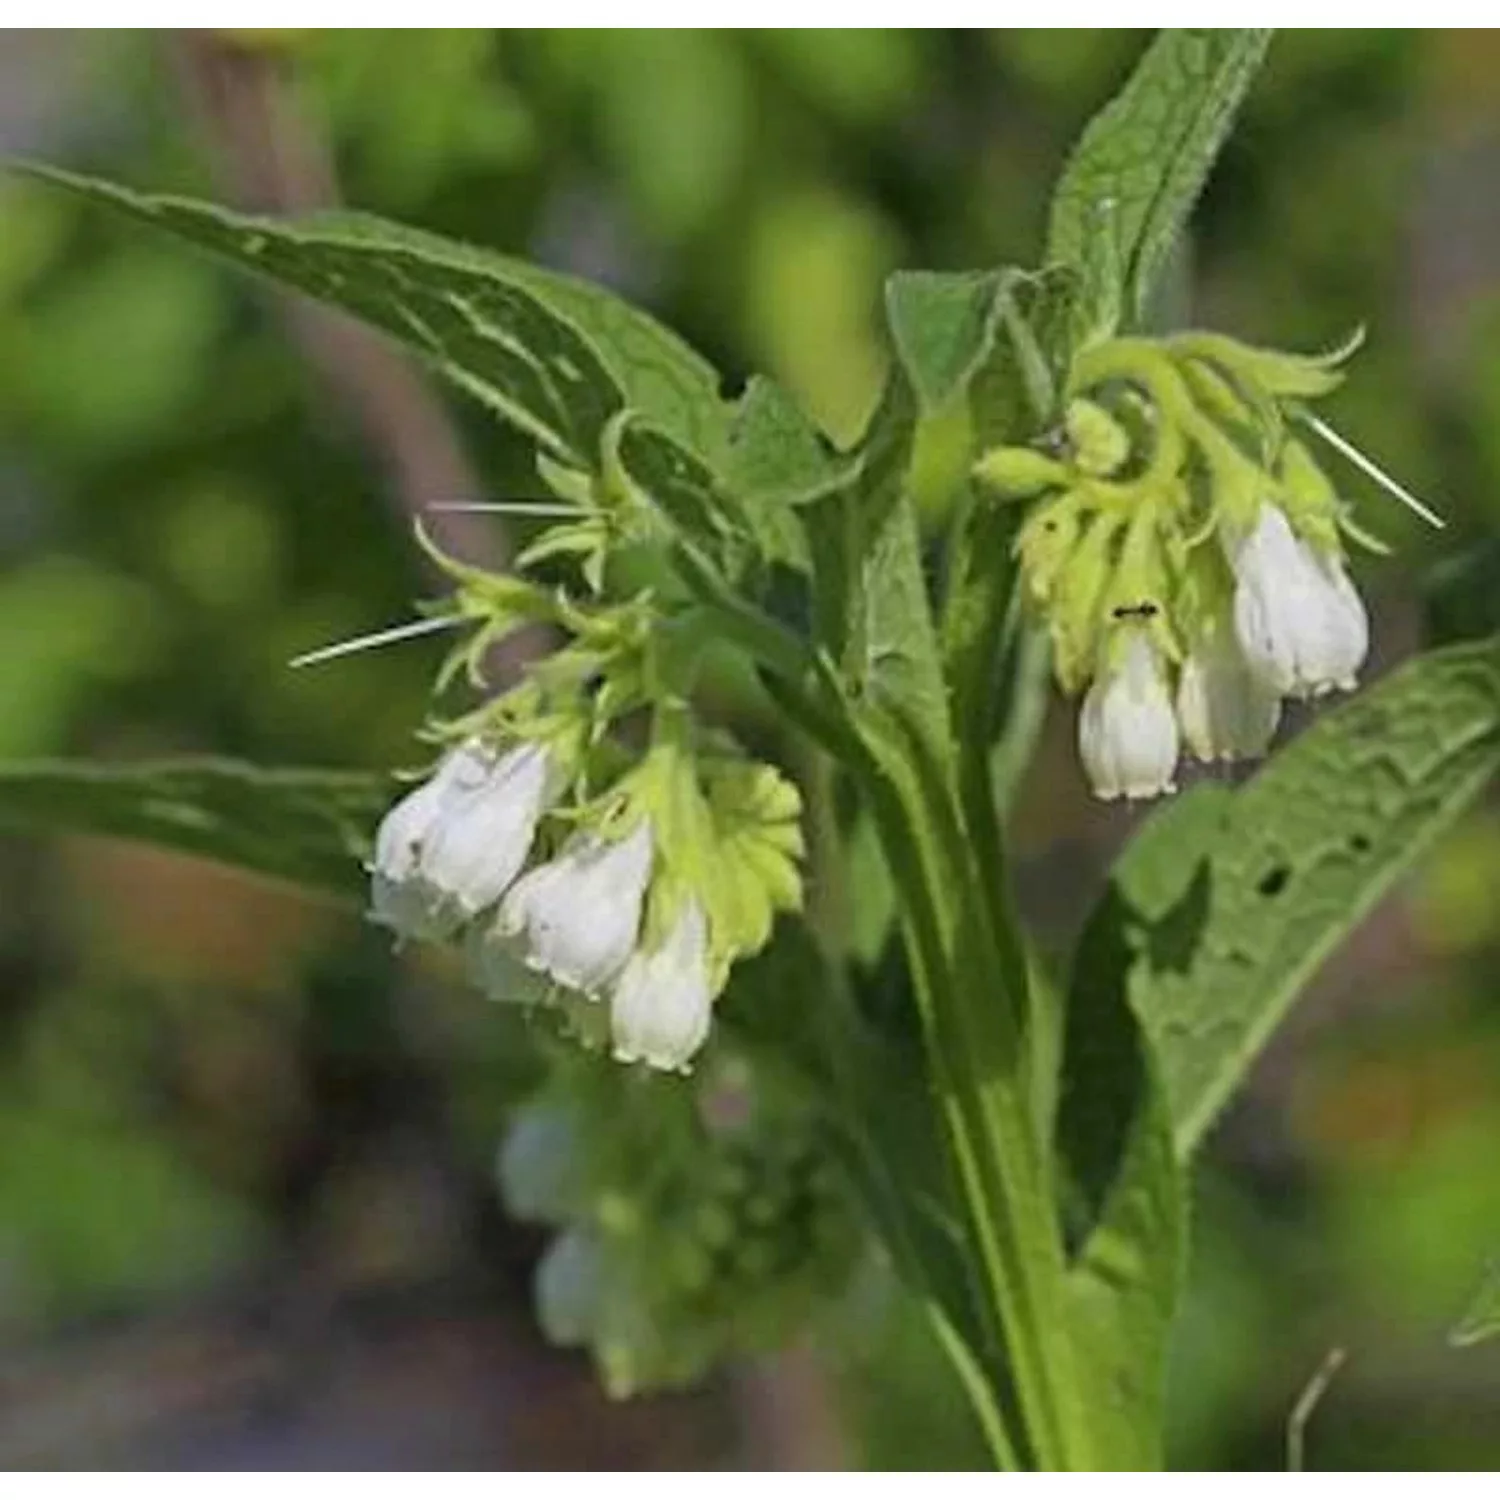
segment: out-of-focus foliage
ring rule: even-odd
[[[301,128],[330,143],[346,202],[602,279],[656,309],[728,370],[769,369],[836,433],[855,432],[881,376],[875,317],[880,281],[900,264],[960,269],[1026,258],[1043,231],[1047,186],[1076,130],[1141,49],[1140,34],[1103,32],[493,33],[258,33]],[[419,643],[300,673],[284,665],[299,650],[406,616],[425,585],[391,478],[347,408],[297,351],[272,303],[214,267],[17,180],[0,179],[0,755],[229,753],[258,761],[381,770],[421,759],[410,739],[440,646]],[[161,858],[88,841],[6,842],[0,856],[0,1327],[35,1349],[77,1319],[171,1307],[207,1287],[232,1288],[309,1237],[335,1247],[341,1285],[405,1285],[444,1268],[429,1199],[376,1148],[396,1135],[425,1141],[488,1202],[491,1152],[528,1065],[525,1031],[429,974],[403,980],[355,924]],[[1201,1466],[1279,1466],[1286,1413],[1330,1344],[1352,1352],[1310,1435],[1313,1466],[1494,1466],[1495,1345],[1455,1351],[1444,1342],[1499,1248],[1499,841],[1492,807],[1457,826],[1328,973],[1212,1143],[1199,1196],[1192,1292],[1177,1342],[1173,1391],[1175,1458]],[[1366,568],[1385,662],[1420,642],[1426,617],[1446,640],[1493,630],[1500,487],[1500,225],[1489,186],[1500,164],[1499,46],[1487,33],[1287,32],[1283,35],[1208,188],[1162,310],[1278,346],[1326,347],[1363,322],[1371,340],[1331,414],[1451,519],[1439,538],[1350,478],[1364,521],[1396,550]],[[0,145],[151,188],[215,194],[225,144],[195,103],[178,41],[104,33],[0,45]],[[961,1462],[944,1377],[878,1288],[853,1314],[847,1345],[872,1462]],[[1116,825],[1086,809],[1065,737],[1049,735],[1017,805],[1023,901],[1060,948]],[[522,445],[456,400],[450,409],[492,497],[533,492]],[[73,1457],[95,1441],[85,1422],[60,1444]]]

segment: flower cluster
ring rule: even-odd
[[[1004,498],[1030,502],[1015,544],[1027,597],[1048,627],[1057,675],[1064,690],[1084,693],[1078,729],[1080,755],[1090,783],[1101,798],[1144,798],[1171,791],[1183,751],[1206,763],[1265,754],[1284,701],[1351,689],[1369,648],[1366,610],[1346,571],[1343,537],[1359,536],[1344,504],[1291,425],[1306,414],[1303,403],[1334,388],[1346,350],[1315,359],[1255,349],[1217,335],[1185,334],[1159,341],[1120,338],[1083,350],[1070,375],[1064,424],[1043,446],[993,449],[977,466],[980,480]]]
[[[554,1343],[590,1349],[610,1393],[620,1396],[695,1380],[725,1354],[776,1344],[804,1322],[810,1308],[847,1284],[859,1249],[858,1228],[806,1102],[772,1091],[736,1058],[720,1059],[696,1073],[690,1090],[634,1090],[618,1071],[591,1067],[589,1058],[569,1058],[542,1091],[515,1111],[497,1157],[500,1186],[511,1213],[552,1226],[555,1233],[537,1268],[535,1291],[542,1326]],[[728,1085],[736,1095],[733,1119],[715,1119],[714,1096]]]
[[[617,1059],[667,1070],[684,1070],[707,1038],[713,1004],[733,958],[763,944],[775,913],[801,898],[795,862],[801,851],[796,790],[771,768],[721,754],[698,766],[669,735],[603,795],[567,808],[559,800],[572,779],[568,748],[534,740],[499,748],[473,737],[449,752],[431,776],[390,810],[380,828],[371,867],[371,916],[405,938],[450,939],[462,933],[471,976],[493,998],[556,1001],[586,1036],[594,1032],[592,1007],[607,997],[609,1042]],[[541,830],[551,823],[550,855],[532,858],[549,840]],[[756,794],[748,804],[741,792],[748,783]],[[732,866],[752,850],[747,868]]]
[[[580,667],[576,642],[537,667],[523,686],[459,723],[457,741],[426,780],[391,809],[378,829],[371,869],[371,917],[406,939],[461,939],[472,978],[492,997],[553,1003],[586,1039],[607,1037],[616,1059],[684,1071],[708,1036],[712,1006],[735,957],[758,950],[769,937],[775,913],[800,904],[800,800],[794,787],[771,767],[748,760],[731,743],[697,729],[683,701],[667,693],[654,703],[650,746],[634,763],[600,723],[601,679],[615,683],[615,708],[634,704],[622,658],[591,648]]]

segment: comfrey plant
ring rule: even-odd
[[[1363,542],[1343,460],[1419,506],[1315,412],[1355,354],[1283,355],[1217,333],[1150,331],[1152,285],[1266,48],[1264,32],[1167,32],[1155,39],[1123,91],[1089,127],[1058,183],[1041,269],[898,273],[888,283],[889,379],[860,441],[840,449],[769,379],[726,401],[722,374],[644,314],[597,288],[521,263],[358,217],[275,222],[48,172],[38,174],[363,318],[408,346],[535,446],[546,523],[506,575],[436,554],[453,587],[429,617],[308,658],[434,630],[454,633],[439,687],[472,686],[458,715],[433,715],[431,768],[395,800],[357,778],[225,767],[133,769],[108,797],[96,771],[79,780],[101,821],[360,898],[399,941],[450,944],[484,994],[532,1014],[549,1081],[511,1120],[499,1173],[513,1210],[555,1227],[537,1279],[542,1320],[555,1338],[590,1348],[612,1392],[692,1379],[723,1354],[789,1337],[872,1266],[893,1269],[925,1319],[999,1467],[1160,1467],[1166,1355],[1187,1252],[1186,1169],[1218,1112],[1322,957],[1500,765],[1500,650],[1491,638],[1432,651],[1340,704],[1366,664],[1370,629],[1345,548]],[[1081,767],[1101,798],[1152,798],[1187,782],[1182,766],[1266,756],[1287,699],[1319,700],[1317,720],[1239,787],[1204,777],[1153,812],[1116,864],[1064,973],[1039,952],[1012,910],[1004,817],[1053,677],[1078,706]],[[761,692],[754,754],[701,709],[704,677],[728,670]],[[522,626],[540,626],[552,643],[512,687],[488,681],[490,649]]]

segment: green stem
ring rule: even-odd
[[[1014,1376],[1028,1462],[1043,1470],[1087,1467],[1088,1441],[1081,1418],[1070,1337],[1063,1318],[1065,1266],[1052,1193],[1029,1099],[1021,1018],[1022,977],[1004,955],[989,914],[972,898],[981,874],[971,861],[950,800],[935,807],[931,797],[891,794],[902,778],[881,779],[875,784],[877,817],[897,884],[903,928],[929,1059],[986,1301],[993,1310]],[[1001,981],[994,988],[975,981],[986,973]]]
[[[976,830],[983,853],[969,839],[962,797],[919,732],[849,702],[831,673],[822,679],[824,703],[811,704],[799,685],[780,678],[779,693],[809,729],[841,724],[835,747],[855,771],[872,811],[896,886],[902,930],[953,1181],[962,1203],[970,1268],[992,1348],[1002,1351],[1013,1377],[1013,1394],[992,1378],[995,1400],[1013,1400],[1008,1421],[995,1416],[987,1424],[997,1461],[1049,1470],[1089,1469],[1091,1447],[1067,1320],[1066,1271],[1057,1206],[1031,1096],[1026,1038],[1026,970],[999,891],[985,888],[1004,878],[997,821]],[[984,805],[993,810],[984,744],[967,752],[984,774]],[[958,1365],[961,1378],[972,1379],[972,1363]],[[996,1405],[975,1403],[982,1421]]]
[[[943,1274],[921,1253],[921,1206],[904,1187],[894,1159],[883,1153],[873,1131],[877,1115],[882,1128],[889,1119],[889,1101],[880,1097],[879,1075],[839,961],[823,952],[830,1004],[824,1011],[828,1079],[801,1081],[812,1097],[823,1097],[832,1142],[897,1272],[917,1302],[967,1398],[995,1467],[1013,1472],[1023,1467],[1000,1386],[986,1362],[999,1342],[994,1327],[975,1329],[974,1303],[989,1312],[981,1287],[969,1286],[966,1306],[954,1304],[951,1278],[945,1292]],[[833,853],[842,845],[833,812],[831,759],[815,751],[799,756],[799,779],[805,788],[809,834],[809,897],[805,915],[812,932],[836,954],[843,952],[847,914],[840,859]],[[816,717],[794,689],[783,688],[803,723]],[[862,750],[852,736],[856,761]]]

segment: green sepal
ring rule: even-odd
[[[1030,447],[1005,446],[992,449],[981,457],[974,467],[975,478],[988,490],[1005,499],[1027,499],[1066,485],[1071,478],[1067,465]]]
[[[1106,477],[1118,472],[1131,454],[1130,434],[1102,405],[1078,396],[1067,405],[1064,421],[1074,461],[1081,472],[1096,477]]]
[[[1344,376],[1340,367],[1357,349],[1364,338],[1362,329],[1329,353],[1309,356],[1260,348],[1243,343],[1225,334],[1197,331],[1174,335],[1166,342],[1176,354],[1205,361],[1219,368],[1244,388],[1257,389],[1280,400],[1316,398],[1328,394],[1342,383]]]

